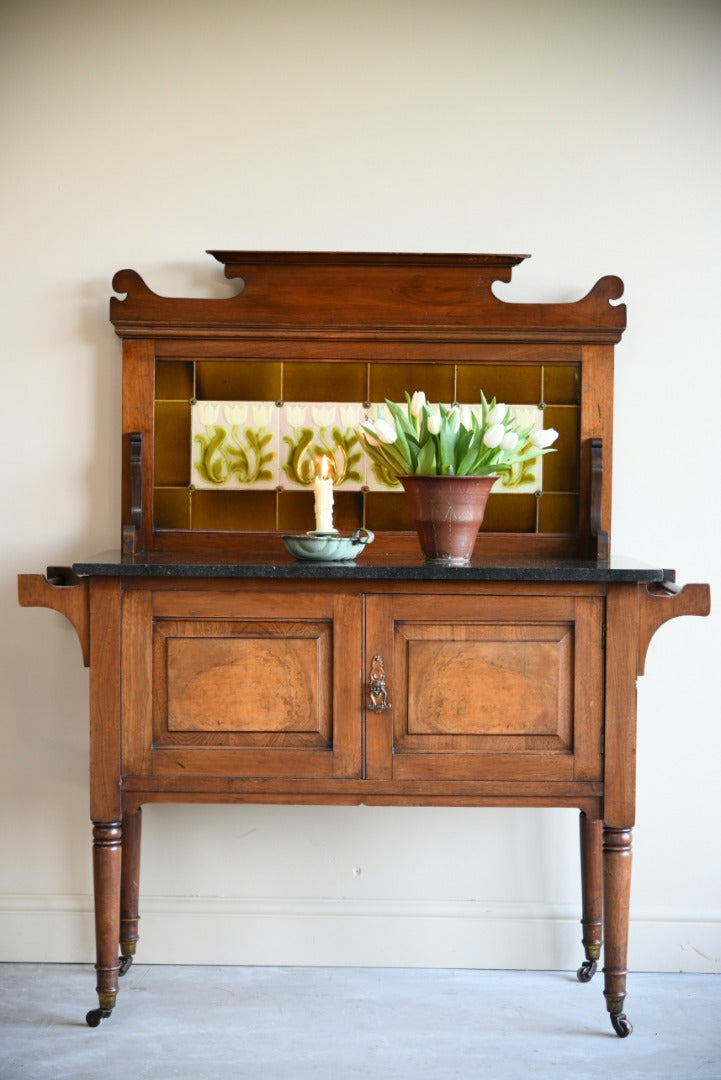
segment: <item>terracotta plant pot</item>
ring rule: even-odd
[[[401,475],[399,479],[407,494],[422,550],[427,561],[459,566],[468,564],[484,514],[488,495],[498,476],[449,476]]]

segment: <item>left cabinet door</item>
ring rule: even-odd
[[[361,776],[361,603],[358,597],[340,594],[274,590],[265,592],[243,587],[211,588],[140,588],[125,590],[122,615],[122,769],[124,776],[234,778],[344,778]]]

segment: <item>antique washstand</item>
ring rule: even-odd
[[[591,979],[604,946],[604,993],[614,1030],[623,1037],[633,1030],[624,1012],[632,833],[635,811],[636,682],[656,627],[674,616],[709,612],[708,586],[675,587],[670,571],[610,558],[613,355],[626,323],[620,279],[605,276],[577,303],[506,303],[491,292],[525,256],[213,251],[240,290],[228,299],[158,297],[133,270],[116,274],[110,315],[123,344],[122,550],[19,578],[20,604],[55,608],[73,621],[90,674],[90,810],[92,820],[99,1006],[86,1016],[91,1027],[110,1015],[137,944],[141,806],[152,802],[574,807],[580,810],[583,960],[577,977]],[[475,404],[481,390],[559,430],[558,453],[539,459],[492,493],[471,565],[459,567],[424,562],[403,495],[371,473],[354,440],[353,428],[364,409],[419,387],[433,400]],[[334,525],[343,535],[369,529],[376,537],[355,560],[294,560],[281,539],[313,528],[313,459],[321,449],[334,459]]]

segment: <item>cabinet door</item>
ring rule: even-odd
[[[358,660],[361,650],[361,602],[358,598],[306,592],[269,594],[239,590],[138,590],[126,591],[123,600],[123,770],[126,775],[227,777],[356,777],[361,775],[361,690]]]
[[[366,707],[367,776],[399,780],[507,779],[546,781],[600,780],[603,700],[602,627],[604,604],[602,596],[555,596],[487,595],[471,597],[430,595],[368,597],[367,605],[366,671],[378,656],[385,670],[388,709],[375,711]]]

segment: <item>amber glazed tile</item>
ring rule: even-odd
[[[188,400],[195,396],[194,377],[194,366],[192,361],[157,360],[155,366],[155,400]]]
[[[539,501],[539,533],[576,533],[579,528],[579,496],[570,494],[544,494]]]
[[[574,406],[550,406],[543,411],[543,427],[554,428],[559,432],[559,437],[554,446],[554,452],[543,456],[543,489],[547,492],[578,492],[580,488],[579,442],[580,436],[580,409]]]
[[[191,526],[193,530],[267,531],[276,529],[276,493],[272,491],[204,491],[193,491],[191,507]]]
[[[579,404],[580,398],[580,366],[576,364],[555,365],[546,363],[543,368],[543,400],[547,405],[558,404]]]
[[[533,495],[517,495],[513,498],[504,498],[492,493],[488,500],[482,526],[483,531],[504,532],[526,532],[531,533],[536,531],[537,513],[537,498]]]
[[[195,395],[198,399],[235,401],[246,400],[270,400],[277,401],[281,396],[282,374],[282,364],[278,361],[218,361],[196,361],[196,390]]]
[[[367,365],[363,363],[332,362],[328,363],[299,362],[286,362],[283,367],[282,399],[287,402],[332,401],[364,401],[367,393]]]
[[[481,390],[485,395],[487,400],[495,399],[500,402],[514,402],[524,405],[537,405],[541,402],[542,384],[542,367],[538,365],[517,365],[470,364],[458,366],[456,396],[457,400],[473,404],[480,400]]]
[[[188,484],[190,473],[190,407],[187,401],[156,401],[155,410],[155,445],[154,480],[155,486],[175,486]]]
[[[417,390],[423,390],[428,400],[435,402],[452,402],[455,395],[455,370],[453,364],[415,364],[411,365],[379,363],[373,366],[370,375],[369,400],[383,402],[386,398],[395,401],[405,402],[405,391],[412,393]]]
[[[153,501],[154,529],[173,529],[186,530],[190,528],[190,493],[187,488],[161,488],[154,491]]]

